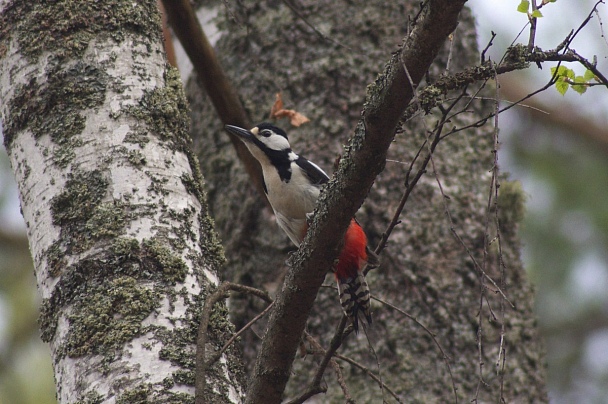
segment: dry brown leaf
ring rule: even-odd
[[[279,92],[280,93],[276,93],[275,100],[270,112],[270,118],[274,118],[275,117],[277,112],[283,109],[284,105],[282,99],[281,93]]]
[[[281,118],[285,117],[289,118],[290,122],[292,126],[298,127],[305,123],[311,121],[307,117],[299,113],[294,110],[289,110],[283,109],[276,112],[275,117],[277,118]]]
[[[275,102],[271,109],[270,118],[275,118],[279,119],[284,117],[289,118],[290,122],[292,126],[298,127],[305,123],[310,121],[307,117],[300,113],[294,110],[288,110],[283,108],[283,103],[281,93],[277,93]]]

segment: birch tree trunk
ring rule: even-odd
[[[486,126],[454,133],[440,142],[430,166],[413,192],[381,258],[382,266],[368,277],[372,294],[410,314],[410,318],[383,303],[373,302],[374,325],[368,330],[372,353],[364,336],[349,336],[339,353],[381,376],[402,402],[476,401],[481,402],[546,402],[544,351],[533,311],[533,292],[521,264],[516,230],[523,206],[523,197],[516,187],[503,183],[498,213],[489,205],[496,144],[494,128]],[[357,124],[368,84],[373,81],[406,33],[408,23],[418,12],[419,2],[349,1],[303,1],[276,4],[224,2],[219,9],[218,25],[224,28],[216,50],[254,122],[266,120],[276,92],[281,91],[287,108],[293,108],[310,118],[312,122],[296,129],[281,121],[295,150],[329,171]],[[210,207],[227,250],[229,280],[277,291],[289,267],[285,263],[291,248],[288,239],[278,230],[271,212],[253,189],[209,103],[192,80],[189,87],[193,114],[193,130],[204,173],[209,173]],[[437,112],[427,115],[420,114],[405,123],[389,152],[389,159],[358,216],[373,245],[379,241],[398,206],[408,168],[420,149],[423,156],[427,148],[424,144],[440,116]],[[432,83],[441,73],[458,71],[479,61],[473,18],[465,9],[453,37],[430,69],[428,79]],[[326,348],[342,314],[336,292],[329,287],[320,290],[307,330]],[[346,385],[356,402],[380,402],[383,397],[392,402],[360,366],[341,360]],[[494,101],[464,97],[454,111],[467,110],[450,120],[450,128],[470,125],[493,111]],[[298,395],[309,385],[318,360],[313,355],[295,360],[286,397]],[[264,330],[263,321],[242,338],[248,367],[251,371]],[[262,308],[254,299],[233,298],[233,315],[237,324],[243,324]],[[344,402],[345,396],[330,369],[325,373],[329,391],[319,402]],[[500,222],[500,252],[496,241],[496,222]],[[447,97],[446,107],[457,94]],[[492,98],[494,92],[481,93]],[[478,269],[481,262],[485,275]]]
[[[43,299],[40,320],[42,337],[51,347],[59,402],[191,402],[193,397],[195,344],[201,304],[218,283],[218,271],[223,262],[223,252],[210,219],[198,163],[190,151],[189,112],[178,72],[166,64],[156,1],[41,2],[23,1],[0,1],[0,92],[5,145],[17,180],[38,286]],[[238,353],[230,348],[207,374],[207,398],[216,402],[240,402],[243,392],[243,376]],[[220,348],[233,331],[223,306],[215,310],[210,325],[208,339],[209,349]]]

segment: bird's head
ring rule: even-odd
[[[249,130],[241,128],[236,126],[230,125],[225,126],[226,131],[238,137],[243,141],[250,151],[258,161],[263,164],[267,162],[275,163],[280,160],[287,159],[292,152],[286,133],[281,129],[269,123],[261,123]]]

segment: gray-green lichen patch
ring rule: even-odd
[[[26,84],[17,86],[10,106],[10,110],[5,123],[4,142],[5,147],[9,150],[17,133],[25,129],[30,129],[36,139],[44,135],[49,135],[56,146],[54,152],[54,164],[65,168],[75,155],[74,148],[81,146],[83,142],[76,137],[85,129],[85,118],[82,113],[86,110],[100,106],[105,98],[107,84],[109,80],[107,74],[97,67],[88,65],[83,62],[78,62],[66,70],[62,65],[48,71],[47,81],[39,81],[34,77]]]
[[[174,237],[170,241],[173,248],[179,251],[183,251],[186,246],[188,241],[196,242],[197,238],[196,229],[192,226],[195,222],[196,212],[195,208],[185,208],[180,211],[169,208],[166,213],[176,225],[172,229]]]
[[[117,397],[116,404],[125,404],[142,403],[146,403],[150,402],[149,398],[154,391],[153,386],[149,384],[140,384],[133,389],[129,389],[123,390],[119,397]]]
[[[54,277],[59,276],[66,267],[64,256],[79,253],[85,251],[98,241],[114,239],[123,233],[128,219],[128,207],[125,202],[117,200],[104,201],[109,183],[100,170],[86,171],[77,170],[69,174],[63,191],[51,199],[51,213],[54,225],[59,226],[60,230],[60,236],[45,252],[48,271],[50,276]]]
[[[130,163],[134,166],[137,167],[141,167],[146,165],[147,163],[146,157],[138,150],[131,150],[128,152],[128,156],[127,158]]]
[[[53,224],[63,226],[74,223],[85,223],[92,215],[94,210],[101,202],[106,193],[109,183],[100,170],[94,170],[92,171],[78,171],[68,174],[68,179],[65,185],[64,191],[54,197],[51,201],[51,211],[53,219]]]
[[[94,38],[108,37],[120,44],[130,32],[157,42],[162,42],[162,32],[160,28],[160,17],[156,2],[147,1],[127,2],[96,2],[63,0],[52,2],[24,1],[15,1],[5,7],[5,11],[0,17],[0,27],[14,27],[10,30],[0,30],[0,45],[8,46],[10,39],[14,37],[18,42],[21,52],[30,59],[35,60],[44,52],[52,52],[59,61],[65,58],[77,58],[82,56]]]
[[[194,178],[191,174],[187,173],[183,173],[180,177],[182,183],[185,187],[187,192],[195,196],[200,201],[204,193],[202,189],[202,184]]]
[[[501,232],[508,234],[514,234],[519,223],[521,223],[524,218],[526,210],[526,195],[519,181],[502,181],[500,184],[498,199],[498,216]]]
[[[60,275],[62,269],[67,265],[64,258],[64,252],[59,243],[55,242],[45,252],[47,264],[48,272],[51,277],[56,277]]]
[[[164,384],[162,390],[158,391],[155,386],[149,383],[143,383],[131,389],[121,389],[120,393],[116,400],[116,404],[137,404],[160,403],[185,404],[194,404],[194,397],[190,394],[179,392],[177,393],[169,390],[172,386],[168,387]]]
[[[187,191],[196,197],[203,208],[198,219],[201,237],[199,243],[206,261],[214,269],[220,268],[225,261],[223,253],[223,249],[215,231],[213,222],[208,213],[206,197],[203,187],[203,179],[196,157],[191,150],[191,140],[189,135],[190,117],[190,110],[183,89],[179,71],[168,65],[165,75],[165,86],[144,93],[137,106],[127,106],[124,112],[145,123],[146,129],[137,125],[127,137],[127,142],[139,144],[142,148],[148,140],[146,130],[153,134],[157,134],[162,141],[169,142],[169,147],[176,151],[185,153],[189,162],[192,174],[185,173],[180,177]],[[164,195],[168,192],[164,187],[167,179],[147,173],[151,181],[148,188],[149,192]],[[177,233],[180,238],[193,240],[196,238],[193,231],[184,224]],[[191,224],[194,220],[188,219]]]
[[[76,404],[102,404],[104,401],[104,397],[96,391],[89,391],[83,396],[81,395],[79,399],[74,403]]]
[[[103,238],[115,237],[122,233],[126,221],[125,206],[119,201],[113,201],[111,202],[105,202],[100,204],[93,209],[92,214],[85,224],[84,231],[93,239],[97,240]]]
[[[183,151],[186,145],[190,143],[190,139],[188,134],[190,121],[189,108],[183,90],[178,70],[172,67],[168,66],[165,75],[165,86],[146,92],[141,99],[138,106],[130,106],[126,108],[126,112],[137,119],[138,121],[145,122],[148,128],[152,133],[156,134],[163,140],[173,140],[176,150]]]
[[[71,326],[64,346],[65,354],[71,357],[94,354],[107,354],[122,348],[124,344],[142,333],[142,321],[158,308],[161,300],[159,294],[153,290],[141,287],[133,277],[122,276],[100,284],[89,285],[87,293],[78,297],[73,303],[73,309],[68,318]]]
[[[52,254],[48,254],[49,259],[53,259],[58,255],[56,250],[76,253],[84,251],[99,240],[115,237],[123,233],[127,218],[127,208],[123,202],[116,200],[101,202],[106,195],[109,183],[100,170],[87,171],[77,170],[69,175],[63,191],[51,199],[51,212],[54,225],[59,226],[61,236],[51,248]],[[55,264],[49,261],[49,266],[55,267]]]
[[[141,333],[141,321],[156,309],[168,286],[173,286],[177,282],[183,282],[187,272],[187,267],[184,261],[155,239],[140,241],[132,238],[116,237],[108,249],[102,251],[75,264],[62,269],[62,275],[51,296],[43,301],[40,318],[43,341],[50,341],[55,333],[61,306],[73,305],[74,309],[69,317],[70,330],[67,343],[60,355],[76,356],[91,353],[112,356],[116,348]],[[142,282],[155,285],[151,288],[142,286]]]
[[[146,254],[152,261],[156,270],[163,274],[163,280],[173,283],[182,282],[185,278],[188,269],[182,258],[176,255],[157,239],[144,240],[142,246]]]
[[[202,237],[200,244],[202,257],[204,257],[204,261],[212,267],[210,268],[218,269],[222,267],[227,261],[224,253],[224,249],[220,239],[215,229],[215,223],[205,208],[205,211],[199,214],[199,230]]]
[[[138,130],[136,131],[132,131],[127,134],[123,140],[124,143],[130,143],[139,145],[139,147],[143,149],[147,143],[149,143],[150,139],[149,139],[146,131],[144,130]]]
[[[163,347],[160,352],[160,358],[170,362],[180,368],[172,373],[170,378],[165,379],[164,384],[169,387],[175,384],[193,385],[195,377],[195,353],[192,348],[196,341],[201,308],[204,302],[204,296],[207,296],[212,288],[208,284],[198,296],[189,296],[184,289],[178,294],[186,303],[187,307],[185,315],[179,321],[186,327],[169,330],[157,330],[154,335],[161,342]],[[219,350],[224,342],[234,335],[234,326],[228,319],[228,313],[225,303],[221,302],[215,306],[210,321],[208,331],[208,341],[213,347],[213,351]],[[244,380],[243,370],[240,364],[238,349],[233,346],[226,351],[226,361],[230,365],[228,369],[231,373],[231,380]],[[209,402],[227,402],[227,393],[230,386],[220,383],[214,385],[214,390],[207,392],[209,398],[216,397],[216,401],[210,399]],[[225,380],[224,365],[217,362],[208,369],[208,376],[216,380]],[[217,398],[223,396],[224,400]]]
[[[201,235],[199,244],[206,263],[212,268],[218,269],[225,264],[226,260],[223,247],[215,229],[215,224],[212,218],[209,214],[208,198],[204,188],[204,181],[197,158],[190,147],[186,147],[185,152],[189,161],[192,172],[192,174],[185,173],[179,176],[187,192],[195,196],[201,205],[201,211],[198,216],[199,231]]]

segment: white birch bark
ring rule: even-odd
[[[41,319],[42,336],[51,346],[59,402],[186,401],[193,399],[195,339],[202,299],[218,282],[218,269],[224,259],[209,218],[196,161],[189,150],[188,126],[189,116],[178,73],[166,65],[155,2],[106,2],[94,5],[77,2],[73,4],[0,1],[1,22],[0,43],[0,95],[5,143],[17,181],[38,284],[43,300]],[[209,397],[226,402],[240,402],[243,393],[239,358],[230,350],[208,374]],[[209,350],[222,345],[225,335],[233,332],[227,320],[216,320],[210,327]]]

